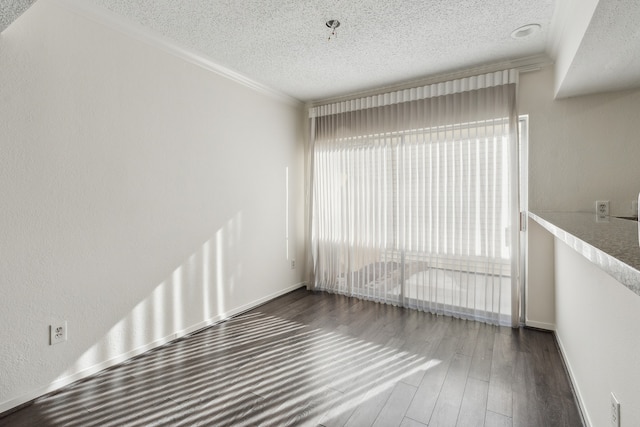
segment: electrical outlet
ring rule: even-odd
[[[67,320],[56,324],[50,325],[50,345],[58,344],[67,341]]]
[[[293,270],[294,270],[296,266],[296,262],[295,259],[291,259],[290,262],[290,269]]]
[[[620,404],[617,399],[613,393],[611,393],[611,427],[620,427]]]
[[[598,216],[608,216],[609,214],[609,201],[596,201],[596,212]]]

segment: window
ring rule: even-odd
[[[322,128],[315,133],[312,152],[313,158],[312,248],[317,288],[420,309],[506,324],[511,324],[513,311],[512,290],[514,278],[513,249],[518,247],[512,224],[517,214],[517,182],[513,177],[518,165],[513,160],[517,151],[511,91],[472,91],[461,98],[443,96],[427,100],[324,116],[315,123]],[[457,101],[469,103],[470,107],[453,107]]]

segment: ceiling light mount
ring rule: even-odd
[[[520,39],[527,38],[540,31],[541,25],[533,23],[534,24],[528,24],[520,27],[516,29],[510,34],[513,39]]]
[[[326,22],[326,26],[331,30],[330,36],[329,34],[328,40],[331,40],[332,36],[337,38],[337,34],[336,29],[340,26],[340,22],[335,19],[331,19],[333,20],[329,20]]]

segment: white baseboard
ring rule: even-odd
[[[594,425],[591,421],[584,405],[584,401],[578,385],[575,380],[575,376],[571,365],[566,355],[565,349],[562,342],[556,331],[554,335],[559,348],[561,357],[564,365],[569,377],[570,384],[576,397],[579,412],[580,412],[585,427],[591,427]]]
[[[551,331],[555,331],[555,325],[549,323],[541,322],[530,320],[526,319],[528,320],[525,320],[525,325],[530,327]]]
[[[12,399],[0,403],[0,414],[22,405],[46,394],[57,390],[79,380],[86,378],[103,370],[114,366],[143,353],[201,329],[221,322],[231,317],[256,307],[287,293],[300,288],[306,286],[306,282],[302,282],[276,292],[249,303],[230,310],[224,313],[186,328],[122,354],[73,374],[62,378],[59,378],[47,385]]]

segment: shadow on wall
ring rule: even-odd
[[[239,211],[221,228],[195,252],[180,265],[143,300],[138,303],[133,309],[107,332],[105,336],[83,354],[78,360],[59,376],[56,382],[90,369],[89,374],[120,362],[140,353],[228,317],[234,313],[229,311],[231,307],[237,308],[237,285],[243,275],[240,244],[242,235],[242,211]]]

